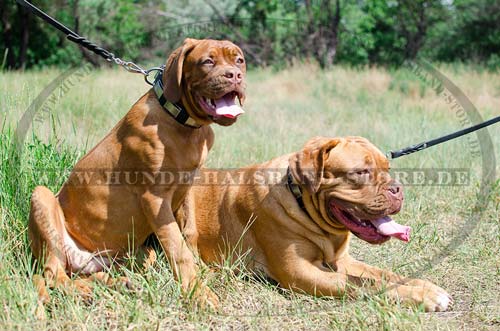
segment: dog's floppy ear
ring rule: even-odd
[[[177,102],[181,99],[182,91],[181,86],[184,60],[187,55],[199,42],[199,40],[188,38],[184,40],[183,45],[175,50],[170,56],[167,61],[167,62],[163,77],[164,91],[164,95],[166,99],[173,103]]]
[[[290,169],[292,174],[297,181],[306,186],[307,190],[312,194],[316,193],[319,189],[324,172],[324,164],[328,157],[328,153],[342,141],[338,138],[315,137],[308,141],[302,150],[296,153],[290,157],[289,162]]]

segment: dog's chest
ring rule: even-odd
[[[158,155],[164,154],[162,165],[162,169],[168,168],[173,166],[179,170],[189,172],[196,171],[206,160],[209,151],[209,147],[206,140],[190,139],[187,137],[181,142],[176,142],[169,144],[162,150],[157,151]]]

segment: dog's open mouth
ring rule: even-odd
[[[224,117],[234,119],[238,116],[244,113],[243,109],[241,107],[241,101],[242,95],[235,91],[231,91],[220,98],[214,99],[208,98],[203,96],[199,97],[199,103],[205,112],[211,116],[216,119],[220,117]],[[240,105],[237,105],[235,101],[237,97]]]
[[[408,242],[409,241],[411,228],[407,226],[401,225],[394,221],[388,215],[374,220],[366,220],[360,219],[340,207],[332,201],[329,202],[329,211],[336,220],[341,223],[350,231],[361,239],[373,244],[380,244],[388,240],[392,237]]]

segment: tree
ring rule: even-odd
[[[306,0],[305,3],[308,20],[307,39],[309,43],[309,49],[313,50],[313,55],[323,67],[331,66],[334,62],[337,53],[337,49],[339,41],[339,28],[341,17],[341,8],[339,0],[335,0],[335,4],[329,0],[322,0],[319,6],[314,6],[310,0]]]
[[[405,58],[410,59],[414,59],[422,47],[424,43],[429,28],[445,15],[444,7],[441,0],[398,0],[394,10],[397,16],[398,20],[397,28],[402,36],[405,40]]]
[[[441,61],[455,61],[457,60],[490,63],[496,67],[500,67],[500,0],[456,0],[449,8],[450,18],[434,35],[430,36],[434,46],[429,55]]]
[[[297,0],[293,1],[261,0],[62,0],[56,1],[38,0],[35,4],[78,33],[122,58],[140,63],[162,63],[170,51],[180,44],[185,37],[231,39],[242,47],[249,63],[259,66],[285,66],[297,59],[314,59],[324,68],[336,63],[398,65],[406,59],[412,59],[422,54],[431,60],[448,61],[477,61],[496,67],[500,66],[500,0],[360,0],[352,1],[330,0]],[[0,4],[0,65],[12,69],[51,65],[64,66],[88,61],[97,66],[108,62],[68,41],[62,33],[25,11],[12,0],[2,0]]]

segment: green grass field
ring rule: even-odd
[[[234,274],[232,265],[225,265],[211,276],[211,286],[220,297],[222,306],[218,312],[185,308],[181,302],[180,291],[163,256],[153,268],[141,273],[122,270],[141,290],[136,292],[96,287],[92,302],[84,302],[79,297],[52,290],[52,301],[47,307],[47,319],[40,321],[35,318],[38,300],[30,278],[38,271],[33,265],[26,234],[30,195],[33,188],[42,183],[57,192],[74,163],[104,135],[148,88],[141,77],[117,70],[95,71],[78,82],[64,95],[60,94],[50,111],[40,111],[29,132],[21,153],[12,151],[15,127],[25,110],[46,85],[61,72],[54,70],[19,73],[0,73],[0,309],[0,329],[71,330],[269,329],[408,330],[497,330],[500,326],[500,238],[499,219],[500,190],[498,178],[485,206],[472,218],[466,216],[475,209],[482,173],[482,158],[473,154],[467,137],[391,162],[393,169],[464,168],[470,175],[469,184],[461,186],[407,186],[404,209],[395,219],[413,227],[412,238],[408,244],[393,240],[381,246],[371,246],[355,238],[352,243],[352,255],[369,263],[407,275],[430,280],[447,290],[456,301],[447,313],[428,313],[388,303],[383,294],[354,301],[343,299],[320,299],[279,290],[274,285],[253,280],[245,274]],[[402,147],[445,134],[463,127],[455,110],[409,70],[353,69],[338,67],[325,71],[306,64],[282,71],[262,70],[249,71],[246,113],[232,128],[215,127],[216,141],[208,160],[208,167],[236,167],[262,161],[299,149],[308,138],[319,135],[331,136],[360,135],[368,138],[383,151]],[[500,75],[458,65],[438,67],[440,71],[459,86],[485,119],[500,115]],[[500,125],[488,129],[495,148],[497,179],[500,172]],[[441,252],[450,243],[454,249]]]

